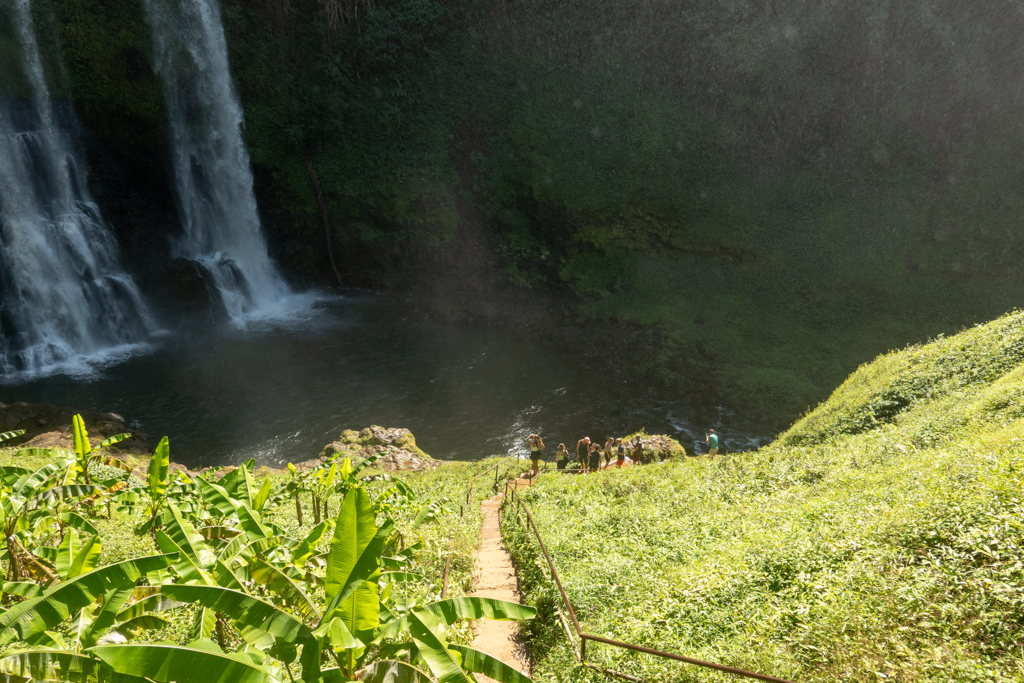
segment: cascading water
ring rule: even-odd
[[[65,131],[61,129],[47,87],[28,0],[8,2],[12,29],[21,50],[26,90],[17,97],[0,89],[0,373],[6,376],[71,368],[83,360],[87,367],[98,355],[145,339],[155,328],[134,282],[118,265],[117,244],[88,193],[83,168]]]
[[[162,79],[173,141],[173,161],[184,236],[175,244],[175,255],[199,263],[218,292],[230,317],[238,324],[253,316],[272,315],[290,293],[268,255],[258,216],[248,154],[239,131],[243,118],[229,72],[226,43],[216,0],[144,0],[153,35],[156,69]]]

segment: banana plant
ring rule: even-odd
[[[72,423],[74,451],[78,473],[83,476],[85,484],[92,484],[89,469],[90,464],[99,462],[125,470],[130,472],[130,467],[122,461],[99,451],[106,447],[131,438],[131,434],[125,433],[114,435],[104,440],[93,449],[84,422],[80,414],[75,414]]]
[[[20,430],[16,430],[0,433],[0,442],[8,440],[24,435],[25,430],[21,429]]]
[[[0,660],[0,672],[43,680],[48,679],[35,674],[55,667],[59,669],[73,661],[81,663],[81,657],[70,657],[75,649],[91,647],[105,630],[116,623],[119,608],[132,594],[139,579],[167,567],[176,557],[163,555],[141,557],[95,568],[100,548],[98,539],[82,542],[76,534],[68,534],[58,551],[59,578],[46,589],[37,586],[37,591],[22,591],[17,593],[27,598],[0,614],[0,632],[3,642],[20,641],[38,649],[24,651]],[[74,621],[69,631],[73,639],[71,646],[57,630],[72,617]],[[30,670],[37,670],[29,676]]]
[[[328,468],[318,469],[314,475],[309,478],[308,486],[312,496],[312,502],[314,514],[314,524],[320,524],[322,511],[324,517],[328,517],[328,507],[330,494],[334,491],[336,477],[338,469],[336,462],[332,462]]]
[[[68,504],[104,491],[101,487],[69,483],[75,478],[75,459],[68,459],[47,464],[33,472],[18,468],[4,468],[3,490],[0,494],[0,518],[2,522],[9,581],[18,581],[24,576],[31,576],[45,584],[53,582],[57,577],[53,570],[52,558],[40,557],[48,551],[38,541],[52,532],[54,526],[58,526],[61,533],[69,526],[96,532],[89,521],[72,510],[60,510]]]
[[[148,501],[145,510],[146,521],[134,529],[137,534],[141,535],[155,530],[154,527],[158,524],[167,500],[167,490],[170,483],[169,478],[169,439],[165,436],[161,440],[154,451],[148,467],[145,491]],[[122,508],[133,509],[139,499],[138,494],[133,491],[128,491],[117,498]]]
[[[458,619],[532,619],[535,609],[496,599],[460,598],[422,604],[392,602],[388,585],[381,590],[382,568],[394,525],[388,519],[378,528],[373,507],[364,488],[351,489],[339,510],[327,559],[323,609],[315,608],[318,601],[306,594],[301,595],[312,609],[287,611],[280,606],[246,592],[243,585],[230,586],[224,581],[160,586],[161,596],[179,602],[187,602],[229,617],[248,643],[242,652],[230,653],[208,647],[199,667],[195,648],[161,645],[102,645],[88,651],[118,673],[154,680],[182,683],[239,680],[271,683],[293,677],[289,666],[299,659],[302,680],[310,683],[360,680],[372,683],[401,680],[420,682],[471,683],[473,673],[483,673],[502,683],[529,683],[529,678],[488,654],[446,641],[445,633]],[[284,584],[267,581],[266,585],[276,594]],[[321,668],[325,657],[335,666]],[[302,591],[293,582],[287,592]]]

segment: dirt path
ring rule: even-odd
[[[500,508],[502,496],[498,495],[481,503],[483,518],[481,536],[481,544],[474,574],[476,589],[471,595],[520,602],[514,568],[511,559],[502,542],[499,524]],[[516,622],[498,621],[483,619],[478,622],[476,636],[471,646],[492,655],[520,671],[528,674],[528,664],[516,640],[518,628]],[[490,678],[477,674],[479,681],[492,682]]]

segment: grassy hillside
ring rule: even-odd
[[[800,681],[1024,681],[1024,565],[1020,553],[1024,540],[1024,413],[1019,398],[1024,389],[1024,314],[1017,313],[951,337],[883,356],[858,370],[830,398],[767,448],[714,461],[694,459],[582,478],[547,479],[525,493],[585,631]],[[537,681],[588,680],[592,673],[578,667],[551,614],[554,588],[536,566],[536,549],[507,510],[503,528],[519,563],[526,593],[549,617],[535,622]],[[591,644],[587,648],[598,663],[653,681],[726,680],[727,676]]]

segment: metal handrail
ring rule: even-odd
[[[512,453],[504,458],[475,475],[470,479],[469,486],[467,490],[465,506],[468,506],[471,500],[476,480],[493,469],[495,470],[495,479],[494,488],[497,489],[499,471],[498,468],[512,458],[519,459],[519,453]],[[451,551],[454,546],[454,533],[450,545],[450,550],[446,559],[441,596],[441,599],[445,599],[447,594],[452,553]],[[465,507],[460,507],[460,519],[464,518],[465,511]]]
[[[724,665],[710,662],[614,640],[586,633],[582,630],[538,529],[529,509],[517,491],[517,487],[511,486],[506,482],[505,493],[507,502],[510,491],[517,505],[517,514],[524,525],[530,527],[539,544],[562,599],[564,605],[570,616],[573,627],[580,639],[578,658],[582,664],[596,668],[586,662],[586,644],[588,640],[678,661],[721,671],[739,676],[778,683],[795,683],[788,680]],[[630,680],[636,680],[634,677],[609,670],[598,669],[605,673]],[[528,525],[523,520],[520,512],[525,512]]]

